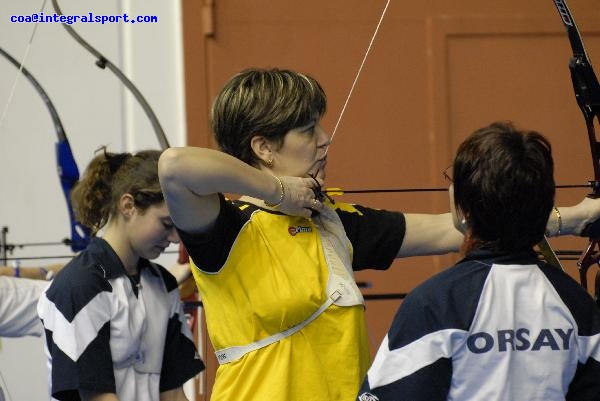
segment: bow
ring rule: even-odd
[[[55,146],[57,168],[62,188],[67,204],[71,230],[71,238],[63,241],[65,244],[70,245],[73,251],[79,251],[85,248],[89,241],[90,231],[80,223],[75,217],[72,206],[70,195],[71,191],[79,179],[79,171],[63,126],[56,109],[45,91],[39,83],[24,66],[4,50],[0,47],[0,53],[9,61],[18,68],[34,87],[41,97],[45,104],[51,116],[58,139]]]
[[[131,80],[124,75],[122,71],[109,60],[100,52],[83,39],[70,25],[61,24],[73,38],[88,51],[97,58],[96,65],[103,69],[107,68],[114,73],[121,82],[129,89],[141,106],[152,125],[162,150],[168,149],[170,145],[162,127],[151,107],[144,97]],[[179,250],[178,263],[183,264],[189,262],[189,256],[183,245],[180,245]],[[64,15],[58,4],[58,0],[52,0],[53,7],[58,15]],[[192,293],[191,297],[197,299],[196,295]],[[196,316],[194,311],[193,318]]]
[[[569,67],[574,90],[577,103],[583,114],[587,129],[594,171],[594,180],[589,181],[592,191],[587,197],[594,198],[600,197],[600,145],[595,136],[594,119],[600,121],[600,86],[586,53],[581,36],[565,0],[553,0],[567,32],[573,54],[569,61]],[[579,269],[581,285],[587,290],[587,273],[590,266],[599,262],[600,252],[598,248],[600,237],[600,218],[586,226],[580,235],[589,237],[589,244],[578,260],[577,264]],[[600,275],[597,270],[595,281],[595,302],[600,306]]]
[[[142,108],[149,119],[157,137],[159,143],[162,150],[169,148],[170,144],[159,121],[151,107],[143,95],[128,77],[113,63],[99,51],[82,38],[70,25],[66,24],[61,24],[73,38],[89,52],[97,58],[95,65],[102,69],[107,68],[116,75],[116,76],[130,91],[134,96]],[[180,250],[179,263],[185,263],[188,259],[187,253],[181,245]],[[58,0],[52,0],[53,7],[58,15],[64,15],[58,3]]]
[[[96,64],[99,68],[103,69],[107,68],[116,75],[119,80],[129,89],[139,103],[149,119],[156,134],[160,145],[163,150],[169,148],[170,146],[163,129],[151,107],[144,97],[134,84],[124,75],[122,71],[109,60],[105,56],[86,41],[68,24],[61,24],[74,39],[88,51],[97,58]],[[52,0],[53,7],[58,15],[64,15],[58,4],[58,0]]]
[[[73,251],[79,251],[85,248],[89,241],[89,230],[80,224],[75,218],[70,197],[71,191],[79,179],[79,172],[70,146],[65,131],[54,106],[41,86],[24,66],[3,50],[2,54],[23,73],[36,89],[44,101],[51,115],[58,138],[55,149],[56,154],[57,166],[62,188],[67,204],[71,228],[71,239],[64,239],[64,243],[71,246]],[[129,79],[109,60],[74,31],[72,27],[66,24],[62,24],[70,35],[87,50],[97,57],[96,65],[103,69],[107,67],[118,77],[131,92],[140,104],[150,120],[162,149],[166,149],[170,146],[162,128],[150,106],[141,93]],[[57,0],[53,0],[53,5],[58,15],[63,15]],[[36,32],[35,28],[28,45],[30,45]],[[41,12],[44,8],[47,0],[43,0]]]

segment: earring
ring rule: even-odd
[[[273,160],[271,157],[271,159],[264,162],[267,167],[272,168],[273,166]]]

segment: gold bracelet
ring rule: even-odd
[[[269,203],[268,201],[264,200],[263,201],[265,205],[272,208],[276,208],[280,206],[283,202],[285,195],[285,191],[284,186],[280,178],[276,176],[274,176],[275,178],[278,182],[281,189],[281,194],[279,199],[278,202],[274,203]]]
[[[560,212],[556,206],[554,206],[553,209],[555,216],[556,214],[557,219],[557,223],[558,227],[557,226],[557,231],[553,236],[548,229],[547,231],[546,229],[546,235],[547,237],[554,236],[560,236],[562,232],[562,220]]]

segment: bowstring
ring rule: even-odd
[[[357,72],[341,111],[333,130],[330,139],[330,143],[332,142],[334,137],[336,133],[354,90],[373,45],[374,42],[378,34],[379,30],[387,11],[389,5],[392,0],[387,0],[378,22],[375,29]],[[329,146],[326,150],[326,154],[329,149]]]
[[[2,127],[4,122],[11,103],[17,87],[20,78],[24,67],[32,45],[35,36],[38,28],[39,22],[35,22],[33,29],[21,60],[18,70],[14,79],[6,102],[3,109],[2,114],[0,117],[0,130]],[[43,13],[47,2],[47,0],[42,0],[42,4],[40,10],[38,14]]]

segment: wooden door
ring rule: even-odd
[[[448,202],[441,171],[450,164],[458,144],[475,129],[496,120],[512,120],[520,126],[544,133],[553,142],[557,184],[584,184],[593,174],[584,121],[575,102],[568,69],[570,47],[561,22],[552,0],[507,0],[500,2],[465,0],[454,2],[435,0],[412,2],[391,0],[337,131],[329,153],[327,186],[353,189],[443,188],[438,192],[409,192],[343,195],[343,200],[383,208],[408,212],[435,213],[448,211]],[[188,140],[190,145],[213,146],[207,120],[210,103],[220,88],[233,74],[247,67],[275,67],[295,69],[312,75],[321,82],[328,95],[328,112],[323,121],[324,128],[333,131],[387,0],[321,0],[285,1],[183,0],[184,22]],[[396,261],[388,272],[358,272],[356,280],[368,284],[364,294],[403,293],[455,261],[458,255],[436,257],[416,257]],[[595,0],[570,0],[569,4],[583,35],[590,59],[600,61],[600,8]],[[373,354],[384,336],[400,300],[374,300],[367,302],[367,314]],[[570,205],[579,202],[588,191],[583,189],[557,191],[557,205]],[[581,249],[587,244],[583,238],[562,238],[551,242],[556,248]],[[206,389],[209,394],[216,362],[210,357]],[[568,271],[577,278],[575,261],[565,261]]]

